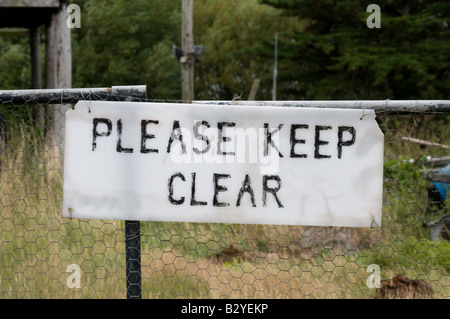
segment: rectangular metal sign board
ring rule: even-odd
[[[382,204],[384,136],[379,128],[372,110],[321,108],[301,108],[270,106],[119,102],[82,101],[66,113],[65,128],[63,217],[93,219],[223,223],[371,227],[381,227]]]

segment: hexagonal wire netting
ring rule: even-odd
[[[139,294],[144,298],[450,298],[450,267],[449,204],[444,190],[448,183],[439,183],[439,176],[432,173],[448,165],[450,138],[448,112],[407,112],[397,113],[377,111],[377,120],[385,136],[383,224],[380,228],[313,227],[294,226],[163,222],[140,222],[131,240],[140,240],[140,273]],[[66,106],[55,105],[41,95],[18,101],[4,98],[0,103],[0,164],[0,298],[127,298],[127,275],[125,221],[69,219],[62,218],[62,130]]]

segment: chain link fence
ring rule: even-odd
[[[108,89],[72,89],[52,92],[0,92],[0,298],[125,298],[130,297],[129,283],[137,279],[127,269],[127,240],[140,238],[140,273],[138,292],[142,298],[450,298],[450,227],[447,170],[450,140],[448,102],[446,108],[376,108],[377,120],[385,136],[383,224],[380,228],[311,227],[296,226],[162,222],[141,222],[131,238],[126,236],[126,221],[62,219],[62,156],[64,111],[69,107],[60,104],[74,103],[78,100],[133,100],[133,93]]]

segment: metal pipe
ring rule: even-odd
[[[75,103],[81,100],[128,101],[146,101],[146,85],[140,85],[138,86],[114,86],[110,88],[80,88],[58,89],[28,90],[12,90],[0,91],[0,104],[12,104],[17,106],[27,104],[62,104]],[[316,101],[248,101],[244,100],[222,101],[194,101],[191,103],[221,105],[238,105],[261,106],[294,107],[327,108],[358,109],[367,109],[382,113],[437,113],[450,114],[450,100],[391,100],[338,100]]]
[[[191,103],[225,105],[238,105],[261,106],[294,107],[325,108],[359,109],[375,110],[376,112],[387,113],[402,113],[406,112],[425,113],[439,113],[450,114],[450,100],[359,100],[339,100],[317,101],[255,101],[236,100],[232,101],[194,101]]]
[[[273,81],[272,96],[272,100],[275,101],[276,101],[277,83],[277,77],[278,69],[277,71],[278,59],[278,33],[275,33],[275,47],[274,58],[273,77]]]
[[[83,100],[122,101],[145,101],[146,97],[146,85],[140,85],[138,86],[114,86],[110,88],[81,88],[47,89],[15,90],[10,90],[0,91],[0,104],[11,104],[16,106],[28,104],[71,104]]]
[[[142,299],[142,289],[141,266],[141,242],[140,238],[141,234],[140,227],[140,221],[129,221],[125,221],[126,259],[126,277],[127,295],[127,299]]]

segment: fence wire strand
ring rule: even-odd
[[[448,164],[450,137],[448,112],[403,112],[377,111],[377,120],[385,136],[383,208],[383,227],[362,228],[163,222],[141,222],[139,234],[141,254],[142,298],[450,298],[450,236],[449,201],[438,186],[427,174],[434,168],[441,168]],[[42,97],[32,96],[16,105],[9,98],[0,102],[0,298],[127,298],[125,221],[111,220],[62,219],[62,160],[64,151],[59,142],[64,136],[49,142],[49,122],[64,123],[64,107],[59,113],[49,114],[53,101],[42,103]],[[108,99],[99,95],[84,94],[82,98]],[[184,101],[146,100],[142,101],[165,103]]]

